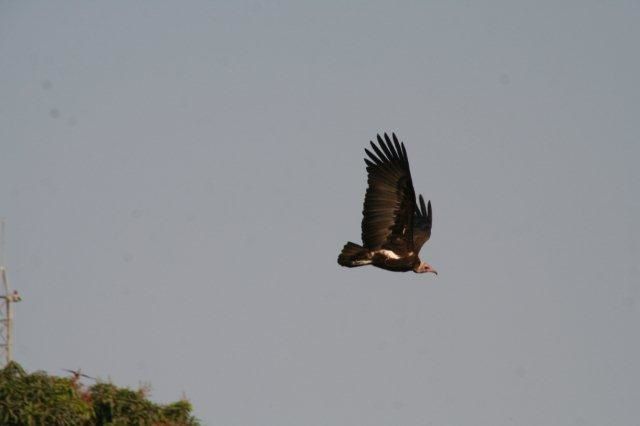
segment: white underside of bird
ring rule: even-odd
[[[375,254],[381,254],[385,256],[390,259],[398,259],[401,257],[400,256],[391,250],[381,249],[374,252],[372,253]]]

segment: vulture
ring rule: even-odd
[[[430,200],[426,206],[421,194],[417,203],[411,176],[407,154],[404,143],[398,141],[396,135],[392,132],[392,139],[385,133],[383,138],[377,134],[378,145],[370,142],[373,152],[365,148],[368,158],[364,158],[368,175],[368,187],[365,195],[361,228],[362,246],[351,242],[345,244],[338,258],[338,264],[347,267],[355,267],[369,265],[392,271],[413,271],[417,273],[437,272],[431,265],[420,260],[419,253],[422,247],[430,239],[432,223],[432,210]]]

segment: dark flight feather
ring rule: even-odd
[[[370,141],[373,152],[364,149],[369,158],[365,159],[368,175],[368,188],[365,195],[362,226],[362,239],[364,246],[370,249],[381,248],[386,245],[401,246],[396,248],[408,251],[413,250],[414,214],[416,200],[404,144],[398,142],[397,137],[393,134],[393,143],[388,135],[384,133],[384,140],[379,134],[377,138],[378,146]]]
[[[414,247],[418,252],[424,244],[429,240],[431,232],[432,222],[432,213],[431,202],[429,201],[426,207],[422,195],[419,195],[419,203],[420,207],[416,209],[416,215],[414,223]]]

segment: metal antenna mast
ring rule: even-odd
[[[17,291],[11,292],[6,272],[3,255],[4,247],[4,221],[0,219],[0,278],[2,281],[4,294],[0,295],[0,354],[2,357],[2,367],[6,366],[12,360],[13,342],[13,313],[12,304],[22,300]],[[4,299],[3,304],[1,299]]]

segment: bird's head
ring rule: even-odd
[[[421,261],[418,265],[414,267],[413,271],[416,273],[433,273],[437,275],[438,273],[432,266],[425,262]]]

